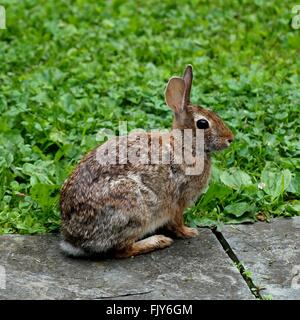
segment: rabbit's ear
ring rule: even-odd
[[[193,78],[193,74],[192,65],[187,65],[187,66],[184,72],[183,79],[185,83],[184,103],[185,105],[189,104],[190,100],[190,95],[192,83]]]
[[[173,77],[169,80],[165,93],[165,99],[167,104],[175,113],[179,113],[183,111],[184,107],[185,107],[184,102],[185,88],[186,90],[185,82],[182,78],[178,77]]]

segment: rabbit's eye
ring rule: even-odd
[[[196,124],[198,129],[207,129],[209,126],[209,122],[205,119],[201,119],[197,120]]]

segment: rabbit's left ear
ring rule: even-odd
[[[182,112],[184,109],[184,100],[185,86],[185,82],[182,78],[178,77],[173,77],[169,80],[165,93],[165,99],[167,104],[174,112],[178,114]]]
[[[192,83],[193,76],[192,71],[192,66],[188,65],[185,70],[183,78],[177,77],[172,77],[168,82],[165,94],[165,99],[167,104],[174,112],[178,114],[184,111],[190,101],[190,95]]]

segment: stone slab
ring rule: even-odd
[[[0,237],[0,266],[5,267],[6,279],[6,289],[0,289],[0,299],[159,299],[253,299],[253,296],[239,273],[211,231],[207,229],[201,229],[199,237],[189,240],[178,240],[169,248],[133,258],[122,260],[112,259],[96,261],[70,258],[63,256],[58,247],[59,237],[55,235],[24,236],[18,235],[5,235]]]
[[[224,226],[221,231],[223,235],[245,268],[251,272],[254,283],[260,287],[265,288],[260,294],[264,296],[269,295],[273,299],[295,299],[300,300],[300,217],[294,217],[292,218],[281,218],[273,219],[270,223],[260,222],[250,225]]]

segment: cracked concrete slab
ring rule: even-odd
[[[294,217],[292,218],[280,218],[274,219],[269,223],[259,222],[252,225],[246,225],[224,226],[221,231],[230,246],[246,269],[252,273],[252,277],[255,284],[266,289],[260,292],[262,296],[270,295],[272,299],[295,299],[300,300],[300,217]]]
[[[7,235],[0,237],[0,266],[4,267],[6,275],[5,289],[0,287],[0,299],[253,299],[251,292],[233,264],[211,231],[207,229],[201,229],[199,237],[191,240],[178,240],[169,248],[133,258],[122,260],[109,259],[96,261],[70,259],[61,254],[58,247],[58,235],[29,236]]]

